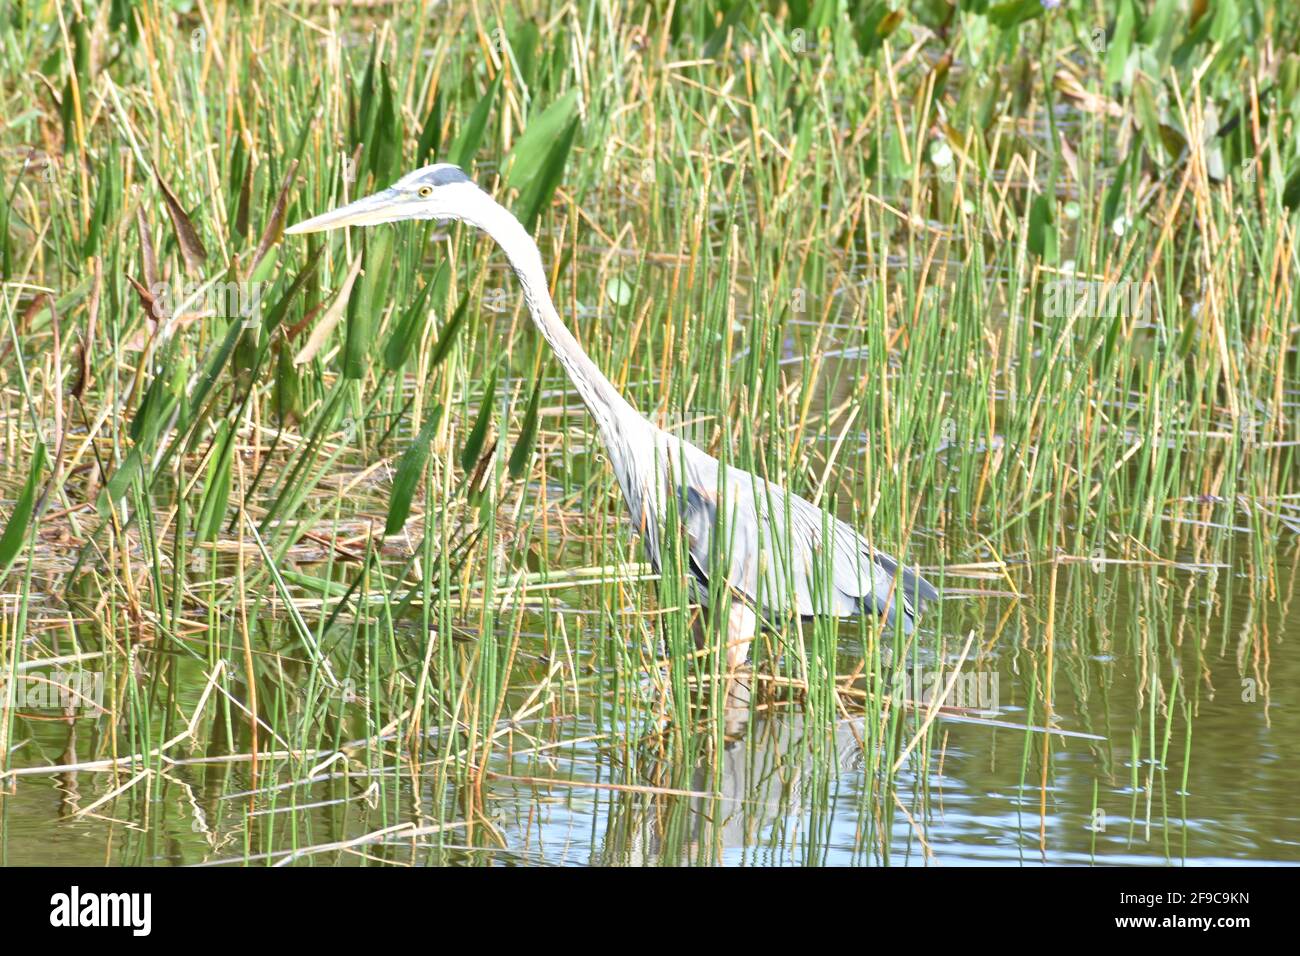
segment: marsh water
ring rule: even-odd
[[[1017,598],[950,595],[947,602],[965,607],[960,626],[982,619],[966,668],[982,676],[975,716],[940,717],[930,744],[902,760],[882,809],[863,716],[816,717],[795,704],[756,708],[739,732],[690,761],[660,767],[653,726],[634,714],[657,694],[651,679],[607,670],[609,635],[581,625],[582,608],[571,611],[571,672],[539,708],[532,690],[559,666],[536,613],[523,614],[502,733],[485,768],[465,785],[480,788],[467,815],[461,785],[432,786],[435,770],[418,771],[401,755],[441,753],[436,729],[421,744],[387,738],[365,744],[379,759],[277,757],[264,740],[254,777],[239,730],[232,745],[218,719],[146,773],[76,769],[11,777],[0,800],[0,843],[4,864],[421,863],[822,865],[827,864],[1219,864],[1300,861],[1299,776],[1292,746],[1300,727],[1285,690],[1300,680],[1296,627],[1288,624],[1287,601],[1258,597],[1251,576],[1233,569],[1064,564],[1055,582],[1054,647],[1044,648],[1045,588]],[[10,767],[65,765],[103,755],[111,721],[55,718],[25,723],[35,731],[11,742]],[[202,703],[207,682],[202,667],[192,662],[169,670],[170,707],[186,715]],[[1050,717],[1037,678],[1049,652],[1056,660]],[[1295,564],[1273,569],[1277,593],[1292,594]],[[851,671],[861,651],[847,635],[840,647],[842,671]],[[962,648],[956,635],[929,645],[955,659]],[[1044,723],[1079,736],[1046,733]],[[364,691],[349,705],[367,707]]]

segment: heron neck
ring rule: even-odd
[[[520,283],[533,322],[557,356],[607,441],[614,429],[619,411],[638,417],[634,409],[620,394],[587,354],[560,318],[549,291],[547,278],[538,247],[521,223],[503,207],[490,200],[484,211],[472,223],[483,229],[503,250]]]

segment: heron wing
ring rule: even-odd
[[[829,613],[844,616],[867,612],[895,617],[908,630],[925,602],[936,599],[939,593],[919,575],[875,548],[850,526],[802,498],[742,469],[730,468],[724,473],[715,458],[686,443],[682,443],[681,465],[674,477],[692,571],[706,591],[714,568],[725,569],[728,586],[754,606],[770,612]],[[901,615],[892,614],[895,596],[902,594]]]

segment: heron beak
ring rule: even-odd
[[[326,231],[348,226],[366,226],[405,218],[410,199],[395,189],[389,188],[379,192],[291,226],[285,230],[285,234],[301,234]]]

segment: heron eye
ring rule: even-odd
[[[431,196],[433,192],[433,187],[426,185],[419,188],[418,195],[423,198],[427,198]]]

